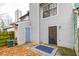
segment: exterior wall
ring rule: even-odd
[[[51,26],[57,26],[57,44],[58,46],[62,46],[66,47],[73,48],[74,41],[73,28],[73,22],[72,15],[73,11],[72,13],[73,7],[72,9],[72,4],[68,4],[67,2],[67,4],[63,3],[64,4],[60,3],[62,4],[58,4],[58,10],[57,15],[46,18],[42,18],[41,16],[40,23],[40,38],[42,42],[47,42],[48,43],[49,42],[48,39],[49,41],[48,36],[48,27]],[[61,26],[61,29],[59,29],[59,26]],[[66,9],[68,10],[65,10]]]
[[[31,26],[31,38],[32,42],[36,42],[38,45],[39,41],[39,4],[36,3],[34,4],[31,3],[30,6],[30,14]]]
[[[23,19],[24,20],[28,20],[29,18],[29,16],[28,16]]]
[[[17,41],[18,45],[21,45],[25,43],[26,42],[26,38],[25,37],[26,33],[25,29],[26,27],[30,27],[30,21],[24,21],[16,23],[18,24],[18,28],[16,33]]]
[[[70,4],[66,3],[68,4],[65,3],[57,4],[58,7],[57,8],[58,10],[57,15],[45,18],[42,18],[41,15],[40,17],[41,11],[39,15],[39,4],[35,3],[31,3],[30,6],[30,19],[32,23],[31,26],[32,24],[32,37],[31,37],[33,41],[38,42],[44,42],[48,44],[49,39],[48,38],[48,27],[51,26],[57,26],[57,45],[60,46],[71,48],[73,48],[74,42],[74,35],[73,31],[74,33],[73,23],[72,14],[73,12],[72,11],[73,9],[72,4],[68,3]],[[61,29],[59,29],[59,26],[61,26]]]

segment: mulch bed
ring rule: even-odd
[[[0,47],[0,56],[39,56],[43,55],[37,52],[35,52],[30,49],[28,49],[23,46],[17,46],[9,48],[5,46],[4,47]]]

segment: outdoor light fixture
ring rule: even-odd
[[[61,29],[61,26],[59,26],[59,29]]]
[[[74,14],[78,14],[79,16],[79,8],[77,8],[73,10]]]

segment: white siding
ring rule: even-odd
[[[31,39],[32,41],[37,43],[38,45],[39,41],[39,4],[35,3],[36,4],[30,4],[30,14],[31,26]]]
[[[62,46],[66,47],[73,48],[74,41],[73,28],[73,21],[72,14],[73,12],[72,11],[73,9],[72,4],[70,4],[66,3],[68,4],[64,3],[62,4],[58,4],[58,14],[56,16],[52,16],[47,18],[41,18],[40,21],[40,36],[41,34],[40,38],[42,42],[47,42],[48,44],[48,27],[51,26],[57,26],[58,27],[57,30],[57,42],[58,46]],[[61,26],[61,29],[59,29],[59,26]]]
[[[26,27],[30,27],[30,21],[21,21],[23,22],[18,22],[18,27],[16,35],[17,37],[17,41],[18,45],[21,45],[25,43],[26,41],[25,35],[26,35],[25,29]]]
[[[31,36],[32,40],[34,40],[36,42],[40,42],[38,41],[48,43],[48,27],[51,26],[57,26],[58,27],[57,30],[57,45],[60,46],[71,48],[73,48],[74,40],[73,24],[72,14],[73,12],[72,11],[73,9],[72,4],[64,3],[58,4],[58,14],[55,16],[53,16],[45,18],[41,18],[39,12],[39,4],[33,3],[31,3],[30,6],[30,19],[32,23],[32,38]],[[61,29],[59,29],[59,26],[61,26]],[[40,26],[39,24],[40,22]]]

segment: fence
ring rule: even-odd
[[[14,39],[14,32],[12,31],[10,32],[0,32],[0,46],[2,46],[6,45],[8,39]]]

